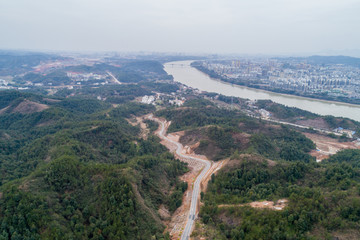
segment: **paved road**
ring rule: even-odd
[[[282,121],[278,120],[276,120],[268,118],[260,118],[263,120],[278,123],[286,125],[288,125],[296,127],[305,129],[309,129],[310,128],[309,126],[305,126],[292,123]],[[335,132],[322,129],[313,127],[311,127],[313,130],[324,133],[329,134],[333,134],[335,135],[340,136],[343,134]]]
[[[210,161],[194,157],[189,156],[182,154],[183,146],[179,143],[170,139],[165,136],[165,123],[155,118],[151,115],[150,114],[149,119],[157,121],[161,125],[161,129],[159,133],[159,137],[165,139],[170,142],[176,145],[177,146],[176,153],[180,157],[198,161],[204,164],[204,167],[201,172],[196,179],[193,185],[193,189],[192,194],[190,209],[188,217],[188,220],[184,230],[181,236],[181,240],[185,240],[189,239],[192,231],[193,225],[195,221],[198,203],[198,201],[200,193],[200,184],[205,175],[209,170],[211,166],[211,165]]]
[[[342,133],[340,133],[332,131],[322,129],[314,127],[306,126],[293,123],[287,122],[282,121],[269,118],[265,118],[261,117],[261,120],[268,121],[268,122],[272,122],[281,124],[288,125],[300,128],[307,129],[311,128],[315,131],[328,134],[333,134],[338,136],[342,136]],[[256,116],[251,114],[245,113],[248,116],[254,118],[258,118],[258,119],[260,118]]]
[[[118,83],[120,86],[122,84],[111,72],[107,71],[108,75],[110,75],[115,83]]]

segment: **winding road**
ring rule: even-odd
[[[181,240],[189,240],[193,227],[195,221],[200,192],[200,184],[203,179],[208,171],[209,171],[211,166],[211,162],[206,160],[182,154],[183,147],[180,143],[168,138],[165,134],[166,127],[164,122],[158,119],[153,117],[151,114],[148,118],[157,122],[162,126],[159,132],[159,137],[174,144],[177,148],[176,153],[179,157],[193,160],[198,161],[204,164],[204,167],[201,172],[197,177],[193,185],[193,190],[192,190],[190,210],[188,215],[188,219],[184,230],[181,236]]]

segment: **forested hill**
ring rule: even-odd
[[[22,113],[20,112],[4,111],[0,117],[0,239],[167,239],[162,221],[167,219],[158,213],[160,207],[172,213],[181,203],[182,184],[177,177],[187,172],[187,167],[169,154],[166,148],[159,144],[159,139],[151,135],[146,140],[139,137],[140,127],[130,125],[125,118],[154,111],[155,107],[126,101],[114,109],[111,104],[85,97],[63,98],[48,98],[38,95],[1,91],[1,108],[9,107],[24,99],[41,104],[46,104],[47,108],[40,111]]]
[[[18,74],[23,72],[32,70],[33,67],[39,64],[44,61],[63,59],[65,58],[56,55],[40,53],[24,52],[4,51],[0,51],[0,77],[9,74]]]
[[[153,91],[168,93],[176,91],[178,86],[168,83],[146,83],[61,90],[53,95],[44,96],[31,93],[12,91],[0,91],[0,239],[169,239],[169,233],[165,231],[165,224],[182,202],[182,198],[187,185],[178,178],[189,170],[185,164],[175,159],[152,132],[158,128],[157,123],[146,120],[146,131],[138,126],[139,117],[151,113],[171,121],[169,132],[181,131],[180,143],[190,147],[195,153],[205,155],[212,160],[221,162],[223,168],[212,175],[206,189],[201,194],[200,211],[192,237],[194,239],[297,239],[360,239],[360,200],[360,150],[344,150],[318,164],[310,154],[317,146],[300,131],[309,131],[315,134],[311,129],[297,129],[246,116],[243,112],[204,98],[198,95],[189,95],[184,105],[179,107],[162,104],[157,106],[138,103],[135,99]],[[250,204],[259,201],[267,200],[275,203],[284,198],[287,202],[282,210],[252,208]],[[267,102],[259,102],[266,107],[277,107]],[[294,116],[302,113],[294,109],[290,109]]]
[[[174,132],[181,131],[181,141],[183,145],[191,146],[195,153],[202,154],[213,160],[225,160],[223,168],[212,176],[207,188],[201,195],[201,201],[200,218],[192,235],[192,239],[253,239],[360,239],[360,226],[360,149],[350,149],[341,151],[320,163],[316,162],[309,152],[316,147],[314,143],[299,131],[287,127],[248,117],[239,111],[220,108],[211,102],[201,99],[186,102],[183,107],[158,111],[158,115],[172,121],[169,130]],[[256,203],[260,205],[263,200],[271,201],[275,204],[285,199],[286,205],[282,210],[265,208],[256,208],[249,205]]]
[[[168,131],[176,131],[185,130],[185,134],[180,140],[185,145],[192,145],[198,142],[199,144],[194,152],[205,155],[210,159],[215,160],[223,159],[230,156],[235,152],[240,152],[261,154],[270,159],[275,160],[311,162],[315,160],[308,154],[316,145],[302,134],[285,126],[268,124],[249,117],[239,111],[230,110],[217,107],[212,102],[198,98],[198,100],[188,101],[183,108],[173,109],[165,109],[157,112],[156,114],[167,119],[172,121]]]

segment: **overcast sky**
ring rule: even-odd
[[[325,50],[360,49],[360,0],[125,0],[0,0],[0,49],[66,50],[85,51],[143,51],[166,52],[208,53],[269,54],[313,53]]]

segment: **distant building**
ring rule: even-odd
[[[169,103],[173,105],[182,106],[183,105],[185,101],[184,100],[180,100],[176,99],[174,100],[169,100]]]
[[[344,129],[341,127],[339,127],[333,130],[333,131],[338,133],[345,134],[346,134],[347,137],[352,138],[353,138],[353,135],[357,132],[350,130]]]
[[[1,79],[0,80],[0,85],[6,86],[10,83],[8,81]]]
[[[269,118],[271,115],[271,113],[264,109],[260,109],[259,112],[261,115],[261,117],[265,118]]]
[[[141,102],[147,104],[151,104],[155,101],[155,97],[153,96],[149,96],[145,95],[144,97],[143,95]]]

